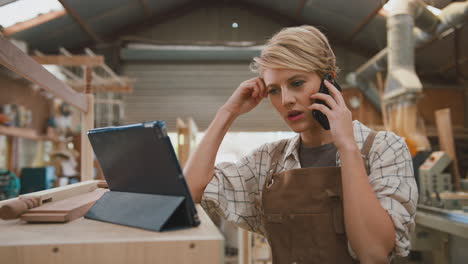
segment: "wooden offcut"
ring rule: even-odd
[[[90,192],[78,195],[62,200],[50,203],[47,203],[41,206],[31,209],[22,215],[21,219],[28,222],[65,222],[72,221],[84,215],[104,193],[109,190],[100,188]]]

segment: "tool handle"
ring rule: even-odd
[[[18,218],[24,213],[30,209],[37,207],[40,205],[40,198],[38,197],[30,197],[26,198],[19,198],[4,205],[0,208],[0,218],[4,220],[9,220]]]

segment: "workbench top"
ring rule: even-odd
[[[156,232],[102,222],[81,218],[65,224],[29,224],[18,219],[6,221],[0,219],[0,263],[8,258],[8,263],[113,263],[154,263],[155,258],[159,259],[158,263],[222,263],[224,248],[224,238],[199,204],[196,205],[201,223],[198,227],[174,231]]]

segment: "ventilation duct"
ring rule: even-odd
[[[415,26],[412,31],[415,47],[421,46],[439,36],[449,33],[455,27],[460,27],[466,23],[468,19],[468,2],[456,2],[452,3],[443,9],[439,15],[435,15],[431,11],[427,9],[425,3],[419,0],[401,1],[406,2],[408,6],[406,9],[413,13]],[[379,110],[381,109],[379,96],[377,90],[371,86],[373,80],[375,79],[376,73],[386,70],[387,66],[387,58],[389,49],[388,47],[382,50],[367,62],[358,68],[355,72],[348,75],[347,80],[350,85],[358,86],[374,106]]]

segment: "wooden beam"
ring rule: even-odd
[[[91,93],[109,92],[122,93],[129,93],[133,92],[133,86],[129,84],[125,85],[115,84],[103,84],[99,85],[92,85],[91,88]],[[83,92],[85,91],[85,87],[82,83],[82,85],[76,86],[72,85],[73,88],[78,92]]]
[[[439,138],[439,144],[440,150],[445,151],[452,160],[451,166],[452,180],[453,186],[455,191],[460,191],[460,173],[458,167],[458,162],[455,147],[453,133],[450,108],[446,108],[435,111],[436,124]]]
[[[75,21],[82,29],[84,31],[96,42],[103,42],[101,39],[89,26],[70,6],[66,1],[67,0],[57,0],[60,2],[67,12]]]
[[[12,71],[34,83],[70,104],[78,108],[83,111],[88,111],[88,103],[85,96],[76,92],[66,84],[61,81],[30,57],[5,38],[0,35],[0,63]]]
[[[115,74],[111,68],[104,63],[101,65],[100,65],[113,79],[114,80],[122,85],[125,85],[125,82],[121,80],[121,78]],[[85,52],[90,56],[96,56],[92,50],[88,48],[85,48]]]
[[[40,56],[30,56],[37,62],[41,64],[48,64],[64,66],[100,66],[104,64],[103,56],[93,56],[79,55],[75,56],[55,55],[42,55]]]
[[[352,32],[347,39],[349,41],[347,42],[352,42],[355,37],[365,28],[370,21],[374,19],[376,15],[377,15],[387,1],[387,0],[383,1],[380,1],[380,4],[365,17],[353,30]]]
[[[56,11],[53,11],[22,22],[20,22],[6,28],[3,33],[5,36],[9,36],[21,31],[31,28],[44,23],[66,15],[66,10],[60,10]]]

